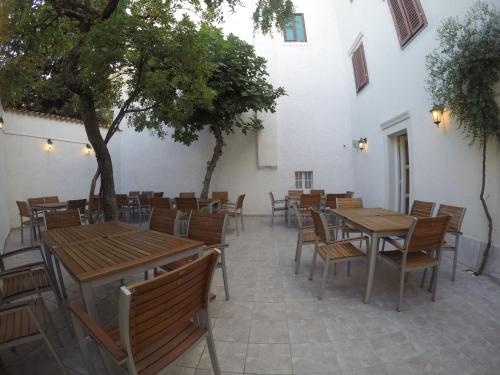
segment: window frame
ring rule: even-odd
[[[388,0],[387,2],[389,7],[400,46],[402,49],[408,45],[428,24],[428,22],[420,0]],[[411,2],[418,14],[420,24],[416,27],[412,27],[408,10],[408,1]],[[408,33],[406,37],[403,36],[403,32],[398,21],[398,16],[396,13],[400,14],[405,27]],[[398,9],[394,9],[396,4]]]
[[[312,189],[313,187],[313,171],[311,170],[309,171],[295,171],[295,188],[298,189]]]
[[[292,31],[293,29],[294,38],[293,40],[289,39],[287,39],[287,31],[288,25],[286,25],[284,31],[283,35],[285,44],[286,43],[307,43],[308,39],[307,40],[307,35],[305,22],[305,18],[304,13],[294,13],[292,16],[292,20],[287,22],[293,22],[293,26]],[[304,40],[297,40],[297,31],[295,19],[298,16],[302,18],[302,22],[304,35]]]

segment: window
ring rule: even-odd
[[[298,189],[311,189],[313,186],[313,172],[311,171],[296,171],[295,174],[295,188]]]
[[[369,83],[367,67],[364,50],[363,43],[360,43],[354,50],[352,56],[352,60],[355,80],[356,90],[358,92]]]
[[[399,40],[401,47],[405,46],[413,37],[416,33],[427,25],[426,18],[419,0],[389,0],[388,3],[392,14]]]
[[[290,20],[285,27],[284,34],[285,42],[306,42],[306,35],[304,18],[304,14],[294,14]]]

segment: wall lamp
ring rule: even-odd
[[[0,129],[3,129],[4,127],[4,122],[3,117],[0,116]]]
[[[46,148],[46,150],[50,152],[51,151],[53,150],[53,141],[51,139],[47,139]]]
[[[439,127],[439,125],[442,121],[444,112],[444,106],[435,104],[431,110],[430,111],[434,124]]]
[[[92,154],[91,153],[92,148],[88,143],[87,145],[86,143],[84,152],[88,155]]]
[[[367,144],[367,138],[360,138],[357,142],[358,149],[361,151],[366,150]]]

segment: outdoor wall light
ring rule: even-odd
[[[436,105],[436,103],[430,111],[434,123],[439,127],[439,125],[442,121],[443,116],[444,112],[444,107],[441,105]]]
[[[0,116],[0,129],[3,129],[4,127],[4,122],[3,117]]]
[[[84,154],[90,155],[91,153],[92,147],[88,144],[86,144],[84,152],[86,153]]]
[[[357,143],[358,147],[359,150],[362,151],[366,149],[367,145],[367,138],[360,138]]]
[[[50,139],[48,139],[46,145],[46,150],[50,152],[51,151],[53,150],[53,141]]]

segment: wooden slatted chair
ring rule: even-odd
[[[142,222],[143,213],[145,215],[149,215],[150,213],[150,200],[152,197],[147,193],[149,192],[142,192],[139,196],[138,202],[139,204],[138,209],[140,222]],[[151,194],[152,196],[152,191]]]
[[[38,210],[33,210],[32,206],[39,204],[44,204],[45,202],[45,198],[43,197],[39,197],[35,198],[28,198],[27,200],[30,212],[32,212],[33,216],[37,218],[43,218],[43,212],[37,211]]]
[[[302,194],[300,198],[300,204],[299,206],[301,210],[307,210],[309,209],[318,210],[320,209],[321,201],[321,196],[317,194],[316,195],[310,194]]]
[[[195,198],[195,193],[193,192],[182,192],[179,194],[179,198]]]
[[[147,281],[127,287],[123,286],[120,290],[118,322],[105,327],[92,320],[79,304],[70,305],[79,343],[84,360],[91,374],[95,374],[87,345],[89,336],[118,364],[127,368],[128,373],[135,375],[152,375],[163,373],[184,353],[205,337],[210,355],[214,374],[221,375],[218,363],[211,325],[208,317],[209,291],[218,256],[217,251],[209,251],[198,259],[176,270]]]
[[[153,198],[163,198],[164,194],[164,192],[156,192],[153,194]]]
[[[59,358],[46,333],[47,327],[50,326],[54,331],[60,346],[62,346],[62,342],[48,313],[42,298],[38,297],[39,298],[27,300],[20,302],[5,304],[0,307],[0,349],[11,348],[24,343],[41,340],[45,341],[49,349],[61,371],[61,373],[67,375],[66,369]],[[33,369],[35,374],[37,364],[33,362]]]
[[[360,241],[360,243],[364,240],[368,252],[369,244],[368,236],[362,236],[358,238],[352,238],[337,240],[331,239],[330,231],[324,214],[310,210],[313,219],[315,231],[317,239],[315,245],[312,263],[311,266],[309,279],[313,281],[316,260],[318,253],[321,259],[325,262],[320,290],[318,295],[318,299],[322,299],[327,279],[330,264],[334,265],[341,262],[348,262],[348,276],[349,274],[349,262],[353,260],[360,260],[366,258],[366,253],[352,244],[353,241]]]
[[[346,209],[363,208],[363,202],[362,198],[337,198],[336,205],[338,209]],[[348,225],[339,223],[338,229],[341,230],[342,238],[345,238],[346,234],[348,236],[352,233],[361,233],[358,229],[353,228]]]
[[[337,207],[337,199],[340,198],[346,198],[346,194],[344,193],[336,193],[330,194],[330,193],[326,195],[326,207],[330,209],[336,209]]]
[[[129,199],[127,195],[125,194],[116,194],[115,196],[117,208],[118,216],[119,218],[121,215],[125,216],[126,220],[128,220],[130,216],[130,212]]]
[[[229,292],[227,270],[225,252],[225,248],[228,246],[225,241],[225,228],[227,221],[227,215],[223,214],[214,214],[200,212],[191,214],[187,238],[194,240],[204,242],[204,250],[211,250],[215,249],[219,251],[221,255],[218,265],[222,270],[226,301],[229,300]],[[168,271],[174,270],[195,259],[194,257],[188,257],[175,262],[174,262],[162,267],[163,270]]]
[[[150,203],[151,209],[158,208],[165,208],[170,209],[171,207],[171,202],[169,198],[158,197],[154,197],[150,199]]]
[[[147,196],[145,197],[152,198],[154,196],[154,192],[152,191],[143,191],[142,190],[141,195]]]
[[[180,219],[180,211],[173,209],[168,208],[154,207],[151,212],[149,226],[150,229],[156,231],[172,235],[177,235],[178,231],[178,222]]]
[[[354,192],[352,191],[346,191],[346,198],[353,198],[354,196]]]
[[[69,227],[74,226],[81,226],[81,221],[80,216],[78,210],[66,210],[64,211],[58,211],[46,212],[44,218],[45,222],[45,226],[47,230]]]
[[[239,195],[236,203],[227,203],[223,205],[222,206],[221,212],[226,214],[234,218],[234,221],[237,235],[239,236],[238,220],[238,216],[240,218],[242,231],[244,231],[243,212],[243,204],[245,196],[245,194],[241,194],[243,195]]]
[[[316,190],[311,189],[310,192],[311,195],[320,195],[321,197],[325,196],[325,190],[322,189]]]
[[[44,203],[59,203],[60,201],[59,202],[59,197],[57,196],[46,196],[48,197],[44,197]]]
[[[80,216],[85,215],[87,199],[79,199],[77,200],[68,200],[67,205],[67,209],[72,210],[77,209],[79,212]]]
[[[94,195],[90,201],[89,202],[87,210],[83,218],[84,218],[84,222],[90,222],[90,218],[92,218],[93,223],[97,223],[103,220],[103,215],[102,204],[102,200],[98,195]]]
[[[275,199],[273,193],[269,192],[270,199],[271,201],[272,209],[271,226],[273,226],[274,222],[274,220],[275,212],[284,211],[285,213],[285,221],[287,224],[288,220],[288,203],[286,199],[278,200]]]
[[[221,204],[226,204],[229,200],[228,192],[227,191],[225,192],[212,192],[212,199],[215,200],[219,200]]]
[[[302,211],[295,207],[294,206],[295,215],[297,219],[298,228],[297,243],[295,258],[296,265],[295,272],[297,275],[300,271],[300,267],[302,251],[303,246],[310,245],[314,245],[316,242],[316,235],[314,226],[311,220],[312,220],[311,216],[309,211]]]
[[[175,198],[176,206],[177,209],[186,213],[193,211],[194,212],[198,212],[199,210],[199,206],[198,199],[193,197],[177,197],[179,198]]]
[[[23,201],[16,201],[17,206],[19,211],[20,222],[21,234],[21,243],[24,243],[24,227],[29,227],[30,231],[30,242],[32,245],[37,236],[36,230],[38,229],[38,233],[40,236],[40,227],[43,223],[43,217],[36,217],[30,209],[27,203]]]
[[[447,215],[438,217],[426,218],[414,218],[405,241],[403,245],[391,238],[384,239],[396,248],[395,250],[381,252],[379,256],[390,265],[400,270],[400,284],[397,311],[400,311],[400,307],[402,299],[406,273],[417,270],[432,268],[433,272],[432,295],[432,302],[436,299],[437,282],[443,241],[452,216]]]

